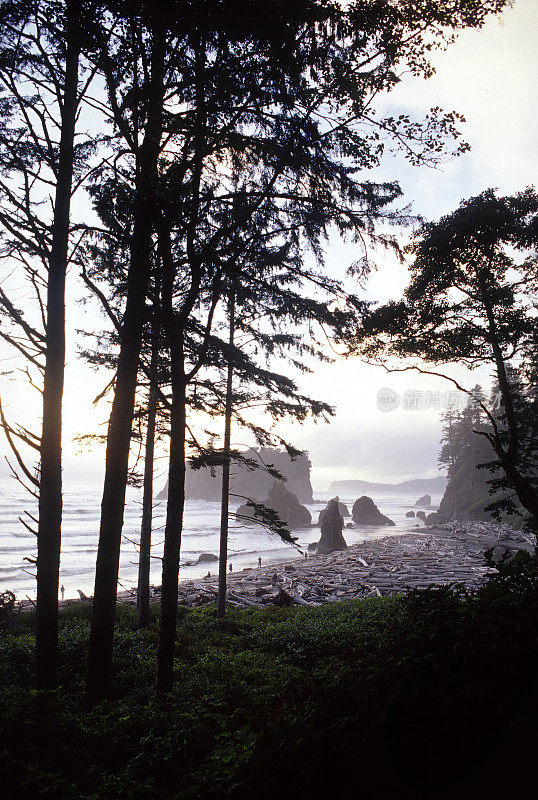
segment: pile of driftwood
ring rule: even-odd
[[[451,523],[415,533],[392,535],[358,544],[328,555],[312,555],[307,559],[297,558],[286,563],[274,563],[257,569],[247,568],[227,576],[227,602],[229,606],[250,607],[301,605],[313,606],[348,599],[404,593],[411,589],[459,583],[473,589],[478,588],[492,569],[485,565],[484,552],[492,547],[502,551],[506,549],[533,549],[526,536],[504,526],[493,526],[488,523]],[[178,604],[188,606],[202,606],[214,604],[217,598],[217,575],[180,583]],[[136,604],[136,590],[126,589],[118,595],[119,602]],[[160,598],[160,589],[152,586],[152,600],[158,602]],[[81,593],[81,600],[90,600]],[[4,614],[10,613],[6,604]]]
[[[483,545],[488,543],[492,546],[505,545],[513,549],[523,549],[533,551],[536,543],[535,536],[529,532],[515,529],[507,525],[490,521],[451,521],[446,523],[434,524],[431,529],[436,535],[448,534],[456,537],[462,536]]]
[[[445,531],[438,535],[432,531],[413,534],[390,536],[349,547],[346,551],[254,569],[250,568],[228,576],[227,602],[230,606],[251,607],[296,605],[318,605],[346,599],[404,593],[410,589],[461,583],[470,588],[477,588],[491,570],[485,563],[483,555],[490,542],[480,542],[477,536],[467,537]],[[178,603],[190,606],[201,606],[215,603],[217,595],[216,577],[208,577],[181,584]],[[154,595],[158,599],[158,588]]]

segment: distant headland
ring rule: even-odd
[[[440,494],[444,493],[447,483],[447,478],[443,476],[439,476],[434,478],[423,478],[413,479],[398,483],[378,483],[361,480],[345,480],[332,482],[329,487],[329,492],[342,493],[375,493],[416,494],[427,493]]]

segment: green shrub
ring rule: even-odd
[[[520,737],[521,726],[535,714],[537,693],[534,667],[538,653],[538,610],[535,560],[525,556],[500,565],[499,572],[476,594],[457,586],[411,592],[404,596],[364,599],[311,608],[230,610],[224,623],[217,620],[214,608],[180,609],[175,660],[176,691],[168,703],[156,703],[153,697],[157,629],[155,609],[149,630],[138,631],[135,609],[120,606],[116,622],[113,697],[90,713],[84,712],[83,695],[90,608],[80,603],[64,609],[60,615],[61,690],[39,693],[30,688],[34,654],[33,613],[0,635],[0,665],[4,679],[0,691],[0,769],[15,797],[91,800],[157,800],[256,796],[260,800],[282,794],[299,798],[325,796],[361,765],[361,788],[384,796],[377,785],[368,786],[369,776],[383,775],[383,787],[428,784],[434,797],[435,776],[450,762],[453,781],[463,780],[467,762],[461,759],[460,740],[480,743],[480,753],[494,753],[497,743]],[[509,695],[498,687],[510,686]]]

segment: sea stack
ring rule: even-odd
[[[317,545],[316,550],[317,554],[324,554],[347,549],[347,545],[343,536],[342,531],[344,525],[344,521],[340,511],[338,498],[333,498],[328,504],[324,514],[321,526],[321,538]]]
[[[306,453],[301,454],[292,460],[287,451],[274,448],[261,448],[242,450],[234,460],[230,478],[231,492],[240,496],[259,499],[267,496],[274,480],[267,468],[274,467],[286,479],[286,488],[295,494],[300,503],[313,503],[313,494],[310,479],[311,463]],[[187,462],[185,481],[185,499],[201,499],[209,501],[220,501],[222,486],[222,466],[203,467],[196,470]],[[157,496],[156,500],[167,500],[167,484]]]
[[[381,513],[371,498],[366,496],[363,496],[354,503],[352,513],[353,520],[358,524],[382,526],[395,526],[395,523]]]
[[[311,515],[307,508],[300,504],[296,496],[285,488],[282,482],[274,481],[265,500],[261,501],[266,507],[274,509],[282,522],[284,522],[291,529],[305,526],[311,524]],[[253,508],[244,503],[238,508],[236,513],[242,517],[250,517],[254,523],[257,519]]]
[[[429,508],[431,505],[431,501],[432,499],[430,495],[426,494],[427,495],[422,496],[416,501],[415,505],[416,507]]]
[[[338,504],[338,507],[340,515],[345,518],[350,516],[349,510],[345,504],[339,501],[339,497],[336,497],[329,501],[325,509],[322,509],[319,514],[318,525],[321,526],[324,518],[329,508],[330,503],[336,500]]]

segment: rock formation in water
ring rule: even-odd
[[[321,536],[320,540],[317,544],[316,551],[319,554],[325,554],[346,549],[348,548],[342,533],[344,522],[343,518],[340,512],[338,498],[333,498],[327,505],[321,526]]]
[[[338,503],[339,512],[342,517],[349,517],[350,515],[349,511],[346,505],[340,501],[338,497],[334,498]],[[328,510],[330,505],[334,501],[330,500],[327,505],[326,508],[320,511],[318,521],[318,525],[321,526],[324,518]]]
[[[301,455],[293,461],[286,451],[270,448],[262,448],[257,450],[245,450],[241,455],[245,458],[254,460],[261,467],[253,470],[238,462],[232,464],[230,482],[231,501],[234,493],[240,497],[262,498],[267,496],[274,480],[263,465],[270,465],[278,470],[286,479],[286,488],[295,494],[301,503],[313,503],[313,496],[310,475],[311,464],[306,454]],[[197,499],[213,501],[219,501],[221,496],[222,467],[208,467],[195,470],[187,465],[185,493],[187,499]],[[167,500],[167,484],[157,497],[158,500]]]
[[[219,561],[219,557],[212,553],[201,553],[195,563],[197,564],[206,563],[210,563]]]
[[[415,512],[413,511],[409,511],[407,512],[406,513],[406,517],[411,518],[415,517]]]
[[[311,515],[307,508],[301,504],[295,495],[286,489],[282,482],[274,481],[269,491],[267,498],[261,501],[256,501],[263,503],[264,506],[274,509],[281,520],[291,529],[310,525],[311,521]],[[236,513],[238,516],[251,518],[254,524],[257,517],[254,509],[245,503],[238,508]]]
[[[353,503],[352,516],[355,523],[366,525],[389,526],[393,526],[396,524],[381,513],[371,498],[366,496],[363,496]]]
[[[198,558],[195,560],[186,561],[182,562],[182,566],[194,566],[202,564],[217,562],[219,561],[219,557],[214,554],[205,552],[200,554]]]
[[[427,495],[422,496],[416,501],[415,506],[424,508],[428,508],[431,506],[431,502],[432,498],[429,494],[425,494]]]

